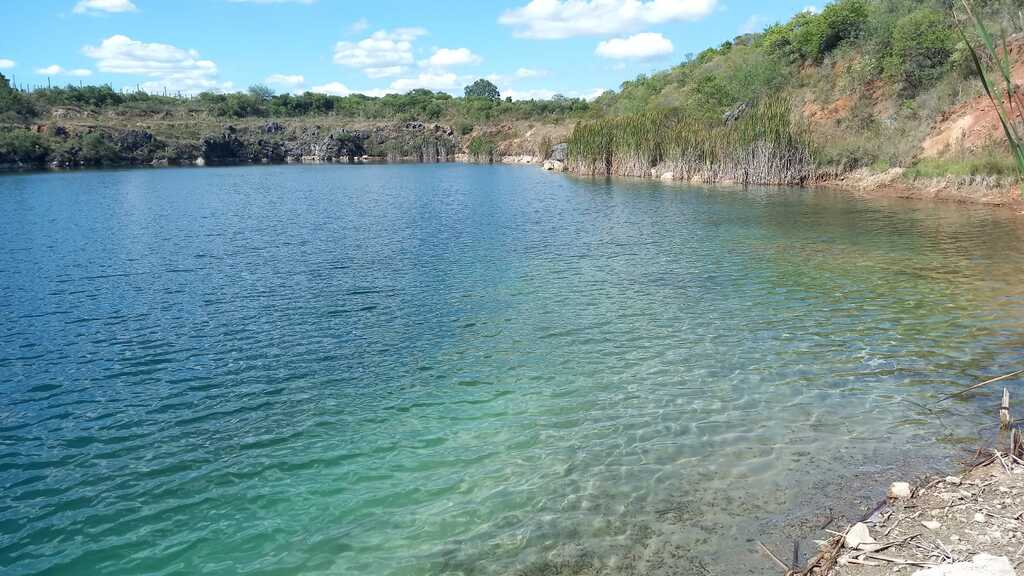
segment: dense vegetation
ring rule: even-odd
[[[450,125],[464,152],[484,162],[495,157],[504,139],[516,138],[514,122],[569,122],[578,126],[569,141],[570,165],[589,173],[650,174],[652,168],[700,180],[736,179],[749,182],[803,182],[815,171],[828,174],[864,167],[906,167],[914,174],[971,173],[1005,173],[1012,160],[1003,141],[973,153],[985,161],[972,161],[963,150],[951,150],[942,158],[918,159],[921,142],[939,117],[958,102],[983,93],[969,45],[979,41],[977,27],[966,27],[962,37],[953,19],[960,0],[835,0],[818,13],[802,12],[787,20],[705,50],[664,71],[628,81],[590,102],[557,96],[549,100],[517,101],[502,98],[496,86],[484,79],[467,86],[463,98],[424,89],[376,98],[363,95],[277,94],[261,85],[239,93],[203,93],[189,99],[115,90],[108,86],[71,86],[19,91],[0,75],[0,163],[38,164],[68,158],[87,165],[118,162],[112,127],[125,130],[142,120],[160,119],[162,128],[181,136],[179,143],[169,142],[163,133],[142,158],[188,156],[209,127],[256,119],[367,124],[420,122]],[[1018,0],[976,0],[973,4],[981,21],[1010,35],[1024,29]],[[62,109],[92,119],[90,128],[64,133],[51,119]],[[554,142],[534,142],[535,150],[551,151]],[[46,124],[45,129],[27,130],[33,124]],[[137,134],[128,139],[139,145]]]
[[[330,116],[368,120],[422,121],[449,121],[460,120],[478,122],[502,119],[559,119],[572,116],[588,109],[588,103],[582,99],[557,96],[549,100],[513,101],[509,99],[502,100],[496,87],[484,79],[466,88],[466,98],[456,98],[446,93],[417,88],[405,94],[390,94],[379,98],[356,94],[342,97],[310,92],[302,94],[276,94],[266,86],[256,85],[245,92],[231,93],[203,92],[192,98],[161,96],[140,91],[118,92],[107,86],[65,86],[22,91],[13,89],[7,79],[0,76],[0,121],[29,120],[41,112],[57,107],[77,107],[96,112],[115,110],[130,113],[149,114],[182,112],[207,114],[213,117],[229,119],[256,118],[289,118],[313,116]]]
[[[592,141],[595,125],[620,123],[634,128],[631,134],[619,130],[609,147],[631,149],[631,154],[649,158],[645,165],[664,158],[648,154],[649,143],[664,140],[665,130],[660,124],[636,120],[651,115],[673,118],[672,123],[686,126],[687,138],[696,138],[695,148],[715,148],[729,131],[727,118],[745,110],[758,115],[758,102],[781,97],[788,99],[794,118],[787,140],[809,146],[816,165],[831,174],[869,165],[878,168],[916,165],[921,141],[941,114],[959,100],[982,93],[968,46],[957,30],[951,1],[945,0],[835,0],[819,13],[801,12],[785,23],[772,24],[761,33],[744,35],[697,54],[671,69],[625,82],[618,92],[609,92],[594,101],[588,116],[592,121],[579,124],[574,140]],[[1012,34],[1022,29],[1018,2],[993,0],[973,3],[977,11],[992,26]],[[1005,143],[993,143],[992,149],[984,151],[988,161],[975,165],[972,170],[991,166],[999,173],[1004,172]],[[930,173],[942,172],[941,161],[930,160]],[[962,171],[964,162],[950,160],[950,171]],[[624,172],[642,172],[634,162]],[[617,173],[624,170],[609,164],[608,170]],[[585,155],[576,159],[586,164],[591,158]],[[644,144],[635,148],[629,142]]]

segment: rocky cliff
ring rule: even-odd
[[[163,131],[174,135],[163,137],[146,128],[119,128],[61,123],[58,117],[52,123],[34,125],[31,130],[43,139],[50,153],[36,156],[29,163],[16,158],[0,158],[0,163],[12,167],[43,167],[62,168],[103,165],[213,165],[295,163],[347,163],[376,161],[439,162],[453,161],[460,150],[459,139],[451,127],[413,122],[376,125],[368,128],[348,129],[282,121],[246,126],[224,125],[188,136],[189,131],[178,128]]]

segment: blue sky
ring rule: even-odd
[[[815,6],[807,0],[581,0],[421,1],[277,0],[7,0],[4,7],[4,33],[0,48],[0,71],[20,84],[108,83],[118,89],[140,86],[150,91],[240,90],[260,82],[280,92],[318,91],[335,94],[359,93],[378,95],[421,87],[461,94],[463,86],[480,77],[491,78],[505,94],[516,98],[549,97],[556,93],[587,98],[637,75],[670,67],[695,52]]]

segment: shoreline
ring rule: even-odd
[[[1010,413],[1009,392],[1005,387],[999,410],[999,430],[995,438],[981,446],[972,458],[945,469],[950,475],[930,474],[891,483],[883,499],[876,504],[863,506],[864,514],[837,526],[835,515],[824,525],[815,527],[803,538],[819,545],[808,559],[799,555],[799,541],[794,541],[792,557],[758,539],[756,545],[769,566],[785,576],[884,576],[908,572],[916,576],[959,576],[969,574],[981,576],[1015,576],[1017,568],[1024,566],[1024,432],[1018,429]],[[952,395],[964,394],[991,383],[1019,376],[1018,372],[982,383]]]
[[[911,180],[903,177],[903,169],[894,168],[880,174],[863,168],[837,176],[814,181],[794,187],[837,191],[864,198],[919,200],[945,203],[980,205],[1013,209],[1024,215],[1024,190],[1008,178],[977,176],[953,176],[926,178]],[[304,165],[361,165],[450,163],[455,164],[510,165],[533,166],[547,171],[582,176],[567,169],[563,162],[549,160],[541,162],[537,157],[525,155],[497,157],[492,161],[478,161],[465,154],[457,154],[449,162],[424,162],[416,158],[389,159],[382,157],[361,157],[346,161],[305,160],[280,162],[207,162],[200,158],[190,163],[118,164],[103,166],[82,166],[60,167],[41,165],[30,166],[0,165],[0,174],[51,173],[73,172],[83,170],[107,170]],[[687,181],[674,178],[669,172],[659,177],[654,169],[651,176],[613,176],[671,183],[688,183],[696,186],[717,187],[745,186],[741,183],[725,181],[712,183]],[[781,185],[763,185],[767,187],[788,187]]]

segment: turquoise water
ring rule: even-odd
[[[787,552],[792,539],[815,535],[825,505],[850,515],[877,498],[886,482],[947,465],[995,420],[992,396],[934,406],[936,396],[1020,365],[1024,357],[1024,232],[1020,215],[986,208],[862,200],[816,191],[699,189],[644,181],[579,180],[516,167],[400,165],[147,170],[4,176],[0,180],[0,571],[4,575],[360,574],[760,574],[771,567],[756,551],[755,537]]]

